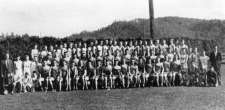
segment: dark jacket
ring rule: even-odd
[[[14,74],[14,66],[13,61],[9,59],[8,62],[8,64],[6,64],[6,60],[2,60],[1,63],[0,67],[1,73],[1,80],[3,80],[2,84],[3,83],[4,84],[2,85],[7,84],[9,83],[9,79],[8,81],[9,77],[9,74]]]
[[[212,67],[214,67],[214,68],[218,73],[220,70],[221,63],[222,59],[222,56],[220,52],[217,53],[217,55],[215,55],[215,52],[211,52],[210,57],[210,62]]]

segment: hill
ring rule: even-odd
[[[174,17],[162,17],[164,18],[159,18],[155,19],[155,26],[154,24],[155,32],[155,37],[156,39],[167,38],[183,38],[194,39],[209,40],[213,40],[217,42],[218,44],[222,44],[225,43],[225,21],[223,20],[205,20],[188,18]],[[91,32],[84,31],[78,34],[74,34],[66,38],[72,42],[76,39],[81,39],[85,40],[90,39],[138,39],[144,39],[149,38],[149,20],[145,19],[134,19],[136,20],[128,21],[117,21],[108,26],[98,30]]]
[[[216,39],[225,38],[225,21],[219,20],[204,20],[187,18],[175,17],[162,17],[164,18],[159,18],[155,19],[155,26],[154,24],[155,32],[155,38],[172,38],[185,37],[195,39],[206,39],[204,40],[212,39]],[[73,40],[71,39],[83,38],[81,39],[97,38],[101,39],[102,38],[132,38],[148,38],[149,34],[149,20],[145,19],[134,19],[136,20],[128,21],[117,21],[108,26],[98,30],[92,32],[88,32],[84,31],[78,34],[73,34],[67,38]]]
[[[20,55],[21,56],[30,55],[30,49],[34,47],[35,43],[39,45],[39,48],[43,48],[44,45],[52,45],[59,44],[63,42],[73,41],[76,42],[80,40],[97,39],[149,39],[149,21],[146,19],[136,19],[129,21],[117,21],[106,27],[99,29],[95,31],[91,32],[84,31],[78,34],[74,34],[70,36],[60,39],[53,37],[44,37],[40,38],[39,36],[29,36],[28,34],[20,35],[10,34],[12,35],[0,35],[0,59],[2,59],[5,54],[8,50],[13,57]],[[198,47],[200,50],[203,49],[209,52],[215,44],[219,45],[223,52],[225,49],[225,21],[219,20],[204,20],[187,18],[173,17],[164,17],[155,19],[155,26],[154,24],[155,31],[155,38],[160,39],[164,38],[165,39],[174,38],[178,39],[181,38],[190,39],[187,42],[189,46]]]

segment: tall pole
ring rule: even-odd
[[[150,38],[154,39],[154,13],[153,0],[149,0],[149,21],[150,25],[149,23],[150,29],[149,27],[150,31]]]

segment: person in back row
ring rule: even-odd
[[[213,71],[214,69],[217,74],[217,78],[218,84],[215,85],[217,86],[219,84],[220,86],[221,84],[221,76],[220,71],[222,58],[221,54],[218,50],[218,48],[216,45],[213,52],[211,52],[210,57],[210,61],[213,69]]]

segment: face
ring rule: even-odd
[[[84,43],[84,47],[87,47],[87,45],[88,44]]]
[[[108,45],[108,40],[105,41],[106,45]]]
[[[95,39],[95,45],[99,44],[98,43],[97,39],[96,41]]]
[[[70,48],[74,47],[73,46],[73,43],[70,43]]]
[[[159,40],[155,41],[158,43],[156,44],[159,44]]]
[[[77,43],[75,43],[74,46],[77,47]],[[91,41],[91,43],[92,43],[92,42]]]
[[[185,42],[186,41],[182,40],[182,44],[185,44]]]
[[[206,55],[205,51],[203,51],[203,55]]]
[[[110,40],[109,44],[111,45],[112,44],[112,40]]]
[[[63,63],[65,67],[66,63],[66,62],[64,61]]]
[[[103,41],[101,41],[100,44],[103,45]]]
[[[195,53],[199,52],[198,51],[198,48],[195,48]]]
[[[142,40],[140,40],[139,44],[142,45]]]
[[[37,49],[37,45],[35,45],[35,49]]]
[[[153,44],[153,42],[154,41],[150,40],[150,44]]]
[[[64,44],[65,49],[67,46],[67,44]]]
[[[123,44],[122,40],[120,43],[120,46],[124,45]]]
[[[81,46],[81,42],[79,42],[79,46]]]
[[[114,41],[114,45],[117,45],[117,41]]]
[[[7,52],[6,57],[8,60],[9,58],[9,54]]]
[[[125,42],[125,46],[127,46],[128,42],[126,40]]]
[[[51,44],[50,49],[53,50],[53,46]]]
[[[173,44],[173,39],[172,40],[171,38],[170,43]]]
[[[26,60],[29,60],[29,56],[26,56]]]
[[[145,41],[145,45],[147,45],[147,41]]]
[[[37,61],[38,61],[38,57],[35,57],[34,60]]]
[[[20,60],[20,56],[19,57],[18,55],[17,60]]]

